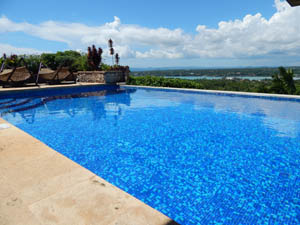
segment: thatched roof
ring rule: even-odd
[[[41,68],[41,71],[40,69],[39,74],[51,74],[55,72],[56,71],[46,68]]]
[[[4,69],[0,74],[0,76],[6,75],[10,74],[13,70],[11,69]]]
[[[287,0],[290,5],[293,6],[299,6],[300,4],[300,0]]]

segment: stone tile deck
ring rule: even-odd
[[[0,129],[0,225],[87,225],[156,225],[177,224],[164,215],[138,200],[132,196],[121,190],[72,161],[21,130],[9,124],[10,128]],[[8,123],[4,120],[0,118],[0,126]]]
[[[84,83],[76,82],[78,83],[64,84],[54,84],[56,85],[40,84],[39,86],[31,85],[33,86],[16,87],[12,87],[4,88],[0,86],[0,92],[13,92],[27,90],[41,90],[45,89],[62,88],[74,87],[83,86],[91,86],[100,85],[104,85],[104,83],[90,83],[86,82]]]

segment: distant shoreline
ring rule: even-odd
[[[255,81],[264,80],[270,80],[273,78],[270,76],[234,76],[198,76],[157,76],[155,77],[173,78],[189,80],[201,80],[205,79],[210,80],[224,79],[231,80],[237,79],[244,80],[257,80]],[[294,80],[300,80],[300,77],[294,77]]]
[[[130,73],[134,76],[148,76],[146,75],[154,76],[171,77],[175,77],[179,78],[180,77],[183,79],[188,79],[185,77],[199,77],[199,79],[203,79],[203,77],[207,77],[209,80],[213,77],[217,79],[228,77],[245,79],[243,77],[251,77],[254,79],[257,77],[262,77],[271,78],[274,74],[278,73],[278,68],[235,68],[233,69],[194,69],[186,70],[188,69],[178,70],[180,69],[172,70],[173,69],[167,70],[163,70],[141,71],[133,71]],[[293,69],[295,78],[300,77],[300,67],[287,67]],[[194,79],[196,78],[191,78]]]

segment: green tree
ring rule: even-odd
[[[45,53],[41,55],[41,60],[44,65],[54,70],[55,70],[61,65],[70,67],[70,69],[74,71],[81,70],[85,70],[86,66],[84,60],[82,56],[79,52],[71,50],[66,51],[54,53]]]
[[[50,53],[43,53],[41,56],[41,60],[44,65],[54,70],[56,70],[58,66],[58,62],[55,60],[56,54]]]
[[[85,71],[89,70],[88,62],[86,54],[82,54],[82,55],[79,56],[81,57],[77,57],[72,66],[73,66],[76,71]]]
[[[294,80],[294,75],[293,70],[289,69],[290,70],[287,70],[283,67],[278,67],[279,73],[272,76],[272,84],[270,89],[273,93],[284,94],[295,94],[296,92],[296,88]]]
[[[28,69],[31,73],[32,74],[37,74],[39,69],[39,67],[41,60],[41,56],[39,55],[30,55],[28,56],[24,56],[24,60],[26,65]]]
[[[285,68],[281,67],[278,69],[280,70],[280,74],[284,74],[283,75],[282,77],[285,88],[287,90],[288,94],[294,94],[296,91],[295,83],[293,77],[294,79],[294,73],[292,69],[288,69],[286,72]]]

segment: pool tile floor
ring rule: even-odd
[[[0,130],[0,225],[20,225],[28,224],[32,225],[39,224],[46,225],[51,224],[94,225],[108,224],[115,225],[170,225],[176,223],[164,215],[130,195],[107,182],[101,178],[55,151],[23,131],[9,124],[8,128]],[[8,124],[6,121],[0,118],[0,124]]]

